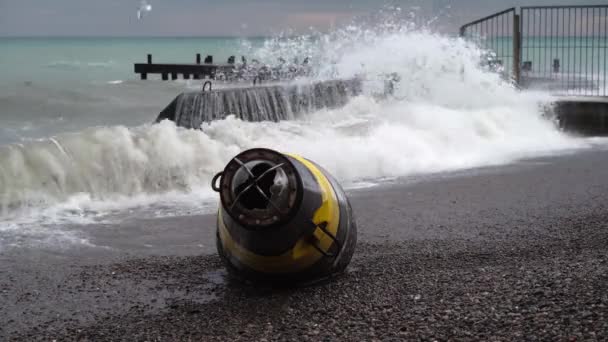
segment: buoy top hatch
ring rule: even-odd
[[[222,205],[230,216],[245,228],[254,230],[265,229],[281,225],[290,220],[297,211],[301,200],[302,181],[294,166],[288,158],[275,151],[261,148],[248,150],[234,157],[227,165],[223,172],[217,175],[216,178],[221,177],[219,189]]]

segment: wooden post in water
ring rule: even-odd
[[[152,64],[152,56],[151,54],[147,54],[147,64]],[[147,73],[141,73],[140,77],[142,81],[143,80],[147,80]]]
[[[201,64],[201,55],[202,54],[198,53],[196,55],[196,63],[197,65]],[[200,75],[196,73],[194,74],[193,75],[193,79],[197,80],[200,79]]]
[[[162,80],[164,81],[168,80],[168,74],[166,73],[162,73]]]
[[[176,80],[178,78],[177,73],[171,73],[171,78],[172,80]]]

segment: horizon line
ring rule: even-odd
[[[273,37],[273,35],[253,35],[249,36],[237,35],[0,35],[0,38],[15,39],[64,39],[87,38],[136,38],[177,38],[175,39],[185,38],[236,38],[248,39],[255,38],[266,38]]]

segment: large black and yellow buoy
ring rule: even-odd
[[[223,171],[215,176],[212,183],[213,189],[220,193],[220,205],[217,222],[217,248],[231,275],[246,282],[274,285],[307,284],[328,278],[344,271],[351,259],[355,249],[357,237],[356,225],[350,204],[343,190],[336,180],[317,164],[300,156],[279,153],[273,150],[257,148],[240,153],[229,162]]]

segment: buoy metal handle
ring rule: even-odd
[[[221,188],[219,184],[217,184],[219,179],[221,183],[221,177],[223,176],[223,172],[220,172],[214,176],[212,180],[211,185],[212,189],[216,192],[220,192]]]
[[[212,82],[210,81],[206,81],[203,85],[202,91],[205,92],[208,84],[209,87],[208,88],[208,91],[211,91],[212,89]]]

